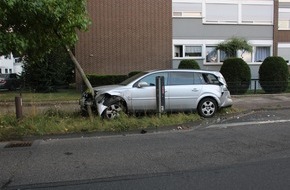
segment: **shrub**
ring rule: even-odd
[[[197,62],[196,61],[191,59],[192,60],[182,60],[179,65],[178,68],[179,69],[195,69],[199,70],[200,68]]]
[[[25,82],[26,88],[29,88],[36,92],[53,92],[62,87],[68,87],[70,83],[74,81],[74,74],[73,72],[75,67],[73,63],[67,53],[62,47],[58,47],[49,53],[44,56],[44,58],[38,61],[35,61],[27,59],[27,62],[24,63],[22,76]]]
[[[140,73],[142,71],[133,71],[128,74],[128,78],[129,78],[135,75]]]
[[[232,94],[244,94],[248,89],[250,84],[251,78],[251,74],[250,69],[248,65],[243,59],[239,58],[230,58],[225,60],[222,66],[220,71],[224,77],[227,82],[228,86],[228,88]]]
[[[120,83],[126,79],[127,79],[128,76],[126,75],[87,75],[88,80],[89,80],[92,85],[92,86],[96,86],[109,85],[116,84]]]
[[[259,81],[261,86],[266,93],[278,93],[283,92],[287,89],[288,83],[289,72],[287,64],[285,60],[281,57],[276,56],[272,56],[266,58],[261,65],[259,69]]]

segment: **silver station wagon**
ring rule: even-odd
[[[116,117],[122,112],[128,113],[147,112],[152,112],[156,111],[156,77],[159,76],[164,77],[165,104],[164,109],[165,112],[180,112],[197,111],[200,116],[206,118],[214,116],[214,115],[218,109],[232,106],[232,100],[225,80],[221,73],[214,71],[192,70],[186,70],[176,69],[174,70],[159,70],[142,72],[128,79],[117,85],[101,86],[94,88],[95,94],[95,98],[86,92],[84,92],[80,100],[81,111],[87,112],[88,105],[101,116],[111,119]]]

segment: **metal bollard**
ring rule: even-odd
[[[16,116],[17,119],[22,119],[23,115],[22,110],[22,97],[20,96],[16,96],[15,99],[16,114]]]

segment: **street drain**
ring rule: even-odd
[[[24,147],[28,147],[32,146],[32,143],[34,142],[30,141],[24,141],[26,142],[22,141],[24,142],[12,142],[7,144],[4,148],[9,148]]]

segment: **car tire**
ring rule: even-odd
[[[108,104],[107,102],[107,107],[104,111],[102,115],[103,117],[104,118],[109,119],[113,119],[120,116],[120,113],[125,112],[125,108],[123,104],[122,104],[120,100],[111,99],[113,100],[109,100]]]
[[[217,110],[217,105],[216,101],[212,98],[205,98],[201,100],[198,105],[198,113],[201,117],[208,118],[213,117],[215,114]]]

